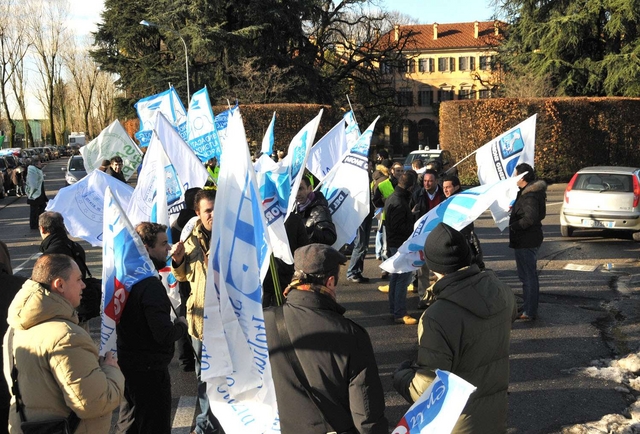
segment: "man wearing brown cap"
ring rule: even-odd
[[[365,329],[343,316],[345,309],[336,302],[336,294],[341,265],[346,264],[346,257],[331,247],[323,244],[310,244],[296,250],[294,256],[295,272],[291,284],[285,291],[286,301],[283,306],[268,308],[264,314],[272,373],[279,410],[280,427],[283,434],[296,434],[303,431],[308,434],[324,434],[330,432],[372,434],[388,434],[388,423],[384,415],[384,395],[370,339]]]
[[[415,402],[435,378],[435,368],[454,373],[478,388],[470,397],[454,429],[453,433],[506,433],[507,393],[509,377],[509,345],[511,326],[516,317],[517,311],[514,295],[509,287],[500,281],[491,270],[481,271],[477,264],[471,264],[472,256],[468,242],[462,234],[444,223],[439,223],[428,236],[425,245],[426,262],[438,279],[433,288],[436,301],[425,311],[420,320],[418,340],[419,345],[417,360],[404,362],[393,375],[394,388],[410,402]]]

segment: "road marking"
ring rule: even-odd
[[[17,266],[17,267],[13,269],[13,273],[15,274],[19,272],[32,260],[37,258],[43,254],[40,252],[36,252],[30,257],[22,263]]]
[[[175,414],[172,427],[172,434],[189,434],[191,431],[191,426],[194,419],[196,408],[196,403],[197,399],[196,396],[181,396]]]
[[[560,205],[564,202],[554,202],[552,203],[548,203],[547,206],[551,206]]]

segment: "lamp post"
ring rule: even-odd
[[[165,26],[161,26],[155,23],[150,22],[146,20],[142,20],[139,24],[144,25],[142,26],[152,27],[160,29],[165,29],[170,31],[174,33],[179,37],[183,44],[185,56],[186,81],[187,93],[187,105],[189,104],[190,98],[189,77],[188,54],[186,42],[179,32],[175,30]]]

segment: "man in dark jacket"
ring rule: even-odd
[[[384,395],[370,339],[365,329],[343,316],[345,309],[336,302],[336,292],[341,264],[346,263],[346,257],[331,247],[318,243],[299,248],[294,255],[295,277],[285,292],[287,299],[283,306],[269,308],[265,310],[266,331],[272,372],[279,409],[281,433],[286,434],[324,434],[329,432],[371,434],[388,434],[388,423],[384,415]],[[302,378],[301,380],[290,361],[298,359]],[[313,388],[313,399],[308,390],[303,383]]]
[[[132,412],[133,420],[126,421],[121,408],[120,429],[131,423],[128,433],[171,433],[171,383],[168,366],[173,356],[175,342],[187,333],[187,324],[184,317],[179,317],[172,323],[170,315],[171,303],[164,287],[157,277],[149,277],[132,286],[128,299],[116,329],[117,335],[118,361],[125,378],[125,397]],[[143,222],[136,227],[136,231],[140,236],[156,269],[160,270],[166,266],[166,259],[170,250],[165,225],[155,223]]]
[[[40,251],[44,254],[59,253],[72,257],[78,265],[84,278],[86,278],[86,255],[83,248],[78,244],[69,239],[66,230],[63,217],[59,212],[48,211],[39,215],[38,224],[42,240],[40,247]]]
[[[436,300],[425,312],[420,320],[417,361],[403,363],[395,373],[393,378],[394,388],[410,402],[415,402],[435,379],[435,368],[455,373],[478,389],[471,395],[454,429],[453,433],[506,433],[507,393],[509,378],[509,344],[511,327],[517,313],[515,298],[510,288],[499,280],[493,272],[480,270],[476,264],[471,265],[472,255],[466,238],[459,232],[441,222],[429,235],[425,243],[425,254],[427,263],[438,279],[434,286]]]
[[[119,180],[124,183],[126,183],[126,180],[122,172],[123,165],[123,161],[120,156],[116,156],[110,159],[111,165],[106,169],[105,173]]]
[[[386,236],[389,256],[393,256],[401,245],[409,238],[413,231],[414,222],[410,205],[411,191],[417,177],[414,171],[410,170],[402,174],[394,191],[386,200],[384,210],[385,218]],[[388,293],[390,309],[396,323],[410,325],[417,324],[417,320],[407,314],[406,305],[407,288],[412,278],[413,272],[393,273],[390,276]]]
[[[543,241],[542,222],[546,215],[546,194],[547,184],[541,180],[536,180],[536,176],[532,167],[525,163],[517,165],[515,175],[526,173],[518,182],[519,191],[511,210],[509,225],[509,247],[514,249],[516,264],[519,278],[523,286],[523,294],[524,302],[519,320],[532,320],[536,318],[538,309],[539,283],[537,273],[537,252]]]
[[[303,175],[296,197],[297,206],[296,212],[302,217],[311,243],[319,243],[331,245],[336,241],[337,236],[327,201],[320,191],[314,191],[309,178]]]

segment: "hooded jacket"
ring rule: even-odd
[[[20,290],[9,307],[8,321],[10,328],[5,336],[3,352],[5,362],[14,356],[17,368],[21,394],[25,405],[25,413],[27,421],[37,421],[55,417],[68,417],[72,409],[81,420],[75,434],[97,434],[109,432],[112,412],[119,405],[124,393],[124,376],[117,367],[99,364],[98,351],[89,334],[78,325],[78,318],[72,305],[62,296],[46,289],[36,281],[28,280]],[[16,411],[15,397],[12,398],[8,430],[12,433],[21,433],[19,415]],[[8,384],[12,384],[10,369],[11,363],[4,363],[4,373]],[[8,338],[13,328],[14,334],[10,354]]]
[[[539,248],[543,241],[542,222],[546,215],[546,194],[547,186],[544,181],[539,180],[528,184],[518,192],[516,199],[512,207],[509,223],[509,247],[516,249],[521,248]]]
[[[436,300],[424,313],[419,321],[418,336],[419,346],[417,360],[411,367],[397,371],[394,375],[394,388],[410,402],[414,402],[428,387],[435,377],[436,368],[454,373],[475,386],[477,390],[472,393],[454,429],[453,433],[493,434],[506,432],[507,404],[507,392],[509,380],[509,344],[511,327],[517,313],[515,298],[510,288],[499,280],[492,271],[480,271],[477,265],[472,265],[445,276],[434,284],[433,290]]]
[[[44,188],[44,175],[42,170],[34,165],[30,165],[27,170],[27,173],[25,189],[27,196],[28,203],[46,203],[47,197]]]
[[[210,249],[210,243],[203,232],[202,222],[199,220],[194,227],[191,234],[184,242],[185,251],[185,255],[181,264],[177,265],[172,261],[172,272],[178,281],[190,283],[191,291],[186,303],[187,312],[186,317],[188,324],[188,331],[190,335],[200,340],[203,340],[203,319],[205,292],[205,288],[207,273],[207,260]]]
[[[340,426],[331,427],[339,433],[355,428],[358,434],[388,434],[388,423],[384,415],[385,404],[383,391],[370,339],[365,329],[343,316],[345,309],[328,295],[315,292],[294,289],[288,293],[286,303],[282,306],[269,308],[264,311],[266,334],[274,383],[279,409],[282,434],[324,434],[330,431],[324,424],[323,416],[310,399],[297,378],[284,352],[277,329],[275,311],[282,309],[292,345],[309,383],[332,422]]]

